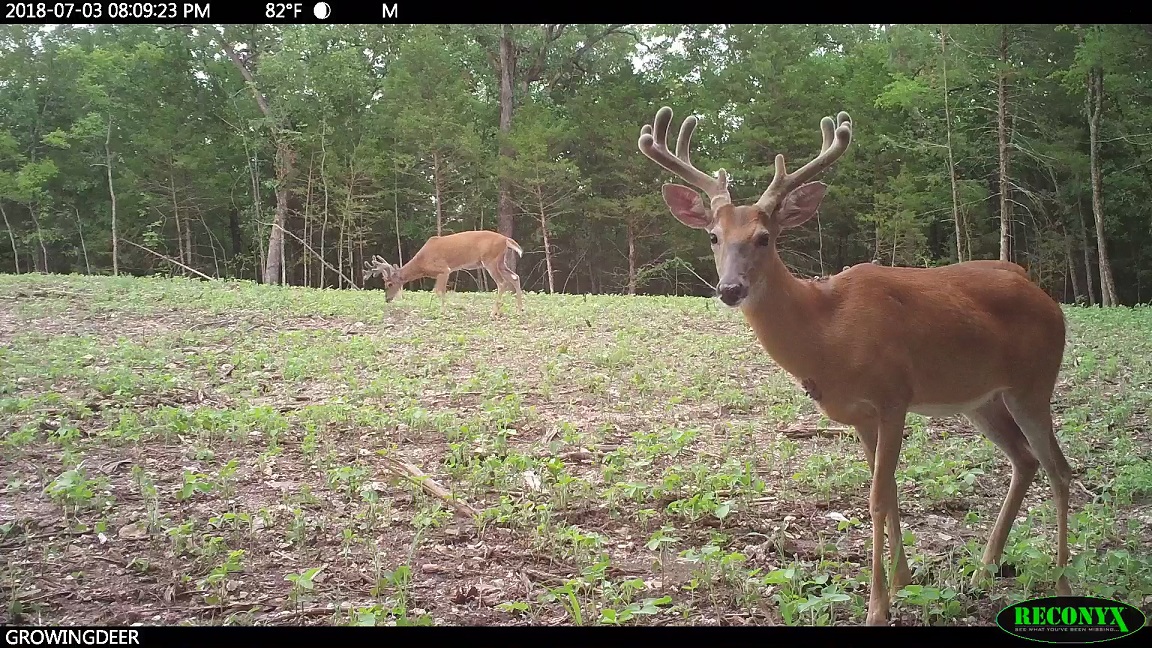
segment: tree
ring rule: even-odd
[[[508,141],[517,107],[536,83],[543,83],[545,87],[552,87],[573,71],[581,71],[580,62],[597,45],[611,36],[624,33],[625,24],[599,25],[544,24],[532,27],[508,24],[495,26],[471,25],[471,34],[485,52],[497,80],[499,115],[498,128],[501,140],[499,154],[505,161],[515,157],[517,151]],[[511,197],[512,178],[502,175],[499,180],[498,232],[513,237],[516,209]],[[508,266],[515,271],[518,260],[509,252]]]

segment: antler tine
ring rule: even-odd
[[[824,171],[842,156],[849,146],[852,136],[852,123],[848,112],[840,111],[834,123],[833,118],[825,116],[821,121],[822,143],[820,154],[793,173],[787,173],[784,155],[778,154],[775,159],[775,174],[770,184],[755,205],[764,210],[777,198],[789,192]]]
[[[835,134],[834,133],[835,125],[830,118],[826,117],[822,119],[820,124],[822,133],[822,138],[821,153],[824,153],[830,147],[833,142]]]
[[[697,119],[694,115],[690,115],[683,120],[678,136],[676,148],[676,157],[682,160],[685,164],[695,168],[692,164],[690,158],[690,150],[691,140],[697,125]]]
[[[690,148],[691,138],[697,122],[695,116],[688,116],[682,124],[677,142],[677,150],[674,156],[667,146],[667,133],[673,114],[670,107],[662,107],[657,113],[652,125],[644,125],[641,130],[638,146],[642,153],[664,168],[705,192],[711,200],[712,209],[731,202],[727,186],[727,177],[724,169],[719,170],[716,178],[711,177],[694,167],[690,160]]]

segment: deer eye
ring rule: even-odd
[[[710,241],[711,244],[714,245],[718,243],[718,239],[716,235],[713,233],[709,233]]]
[[[757,246],[764,247],[771,245],[771,237],[767,232],[758,234],[755,240]]]

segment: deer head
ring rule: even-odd
[[[704,192],[711,201],[707,207],[696,190],[679,184],[665,184],[662,188],[664,200],[674,216],[685,226],[708,231],[718,274],[717,294],[727,306],[736,307],[757,291],[776,257],[776,242],[782,230],[801,226],[815,215],[828,187],[823,182],[808,182],[835,162],[846,151],[852,136],[852,122],[847,112],[839,112],[836,126],[831,117],[824,117],[820,123],[823,141],[820,154],[795,172],[787,173],[783,154],[775,157],[775,174],[769,186],[753,205],[734,206],[728,190],[726,170],[720,169],[714,178],[698,170],[690,161],[690,142],[697,123],[695,116],[688,116],[680,128],[675,156],[667,148],[667,133],[673,114],[671,108],[663,107],[657,112],[653,124],[642,126],[638,147],[644,155]]]
[[[381,277],[386,289],[385,302],[389,303],[402,291],[403,283],[400,279],[399,274],[399,269],[386,261],[378,255],[373,255],[372,260],[364,262],[365,281],[377,275]]]

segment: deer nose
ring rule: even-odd
[[[746,284],[742,283],[722,283],[717,288],[721,301],[729,306],[736,306],[747,296],[748,288]]]

